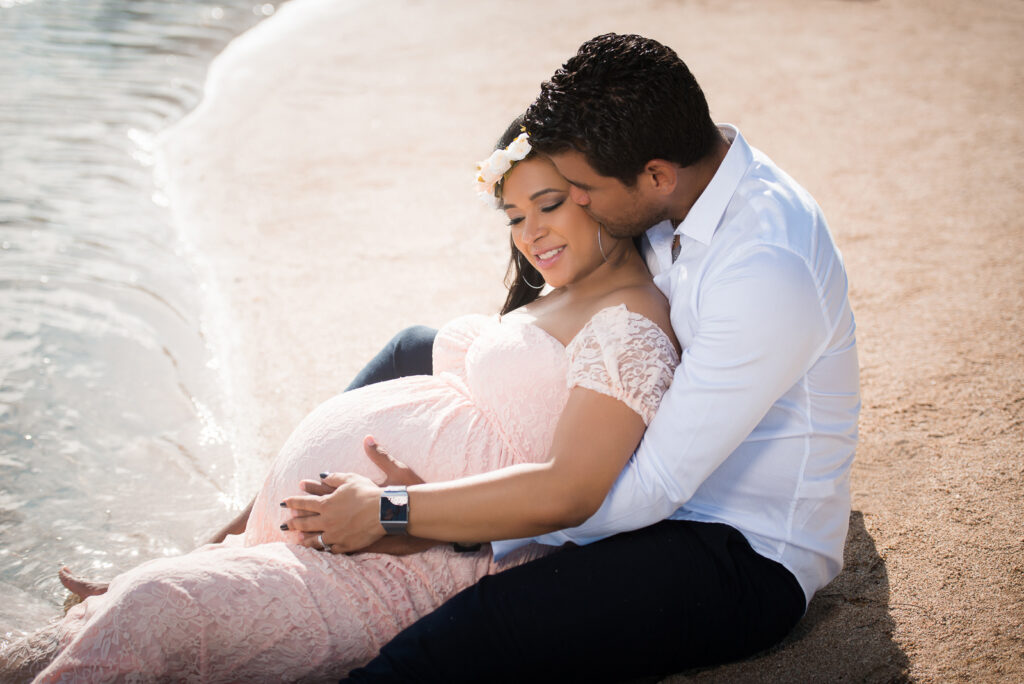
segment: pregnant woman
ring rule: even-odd
[[[569,186],[546,158],[534,155],[518,121],[507,130],[490,158],[481,163],[477,180],[482,194],[505,211],[511,231],[510,293],[500,315],[472,315],[456,319],[440,330],[433,349],[434,375],[401,378],[337,395],[314,410],[296,429],[278,455],[250,513],[241,542],[208,545],[185,556],[150,561],[113,579],[106,593],[85,599],[51,631],[53,658],[36,682],[148,680],[201,681],[314,681],[335,679],[370,659],[393,635],[482,577],[545,552],[535,546],[497,563],[486,546],[466,554],[447,542],[480,542],[530,536],[577,524],[596,510],[634,449],[668,385],[679,358],[663,295],[656,289],[632,240],[615,240],[569,198]],[[440,540],[423,551],[406,555],[330,553],[295,528],[294,513],[281,502],[305,494],[298,483],[322,472],[346,472],[379,479],[379,472],[364,456],[362,442],[365,435],[374,434],[430,484],[418,488],[408,525],[409,534]]]

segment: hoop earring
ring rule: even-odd
[[[521,264],[520,254],[517,250],[516,255],[517,265],[519,269],[519,276],[526,285],[536,290],[540,290],[544,288],[546,283],[542,281],[542,284],[538,286],[532,284],[527,280]]]
[[[603,225],[599,223],[599,226],[597,234],[597,238],[599,250],[602,255],[604,262],[607,263],[608,261],[606,254],[603,249],[601,238],[601,234],[603,230]]]

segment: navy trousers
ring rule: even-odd
[[[782,566],[755,553],[740,532],[726,525],[685,521],[663,521],[647,528],[621,534],[584,547],[568,546],[539,559],[482,579],[397,635],[369,664],[350,673],[348,682],[609,682],[667,675],[687,668],[718,664],[749,656],[780,641],[799,620],[805,609],[805,595],[793,575]],[[376,382],[394,377],[392,370],[401,369],[401,375],[429,373],[433,330],[411,327],[394,338],[358,378]]]
[[[437,330],[424,326],[413,326],[403,330],[393,337],[385,346],[357,375],[345,391],[388,380],[413,375],[432,375],[432,349]]]

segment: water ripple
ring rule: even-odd
[[[234,462],[225,430],[218,423],[220,397],[201,326],[202,290],[153,184],[153,136],[197,105],[207,65],[230,39],[272,11],[273,6],[234,0],[217,4],[119,0],[0,0],[0,283],[0,635],[36,627],[57,613],[63,598],[55,573],[62,563],[111,574],[152,556],[185,550],[225,516]]]

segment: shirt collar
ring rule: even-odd
[[[730,142],[730,148],[710,182],[690,209],[685,218],[674,232],[687,236],[706,245],[710,243],[713,235],[727,207],[753,160],[753,152],[737,128],[729,124],[719,124],[718,128],[726,139]]]

